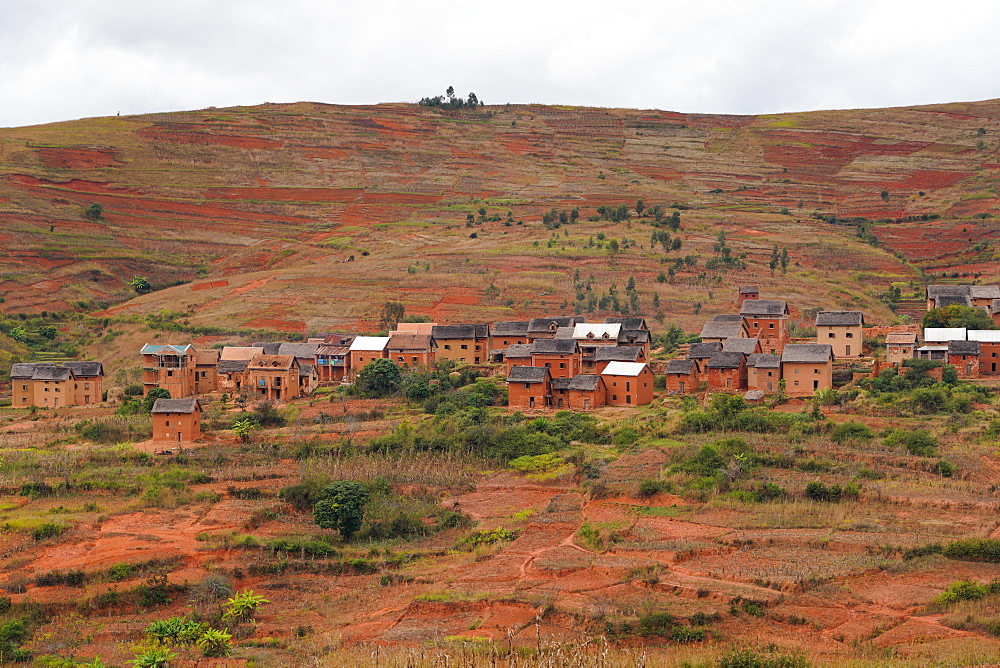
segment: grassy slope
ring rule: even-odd
[[[935,213],[943,220],[876,226],[875,233],[922,266],[933,271],[955,267],[993,279],[992,250],[971,248],[996,236],[993,220],[971,218],[996,206],[994,135],[1000,131],[1000,103],[987,102],[899,109],[823,112],[756,117],[689,115],[655,111],[515,106],[452,114],[406,105],[344,107],[302,103],[81,121],[0,131],[0,213],[7,270],[0,288],[11,311],[58,309],[84,301],[118,301],[129,296],[123,281],[142,273],[159,285],[198,280],[195,271],[230,284],[198,291],[186,284],[133,301],[129,313],[164,308],[194,311],[193,321],[244,324],[261,318],[306,331],[365,326],[386,298],[402,299],[409,310],[445,321],[509,317],[556,311],[573,293],[571,277],[577,268],[599,292],[636,276],[645,314],[652,315],[652,293],[659,288],[665,317],[695,327],[695,302],[707,312],[729,309],[735,284],[755,281],[768,295],[789,297],[799,306],[857,306],[880,313],[872,296],[890,280],[916,280],[915,268],[853,239],[852,230],[811,220],[813,212],[892,219]],[[641,197],[648,205],[681,202],[694,208],[683,213],[683,249],[670,255],[700,254],[703,262],[671,286],[653,282],[665,253],[651,250],[647,224],[581,223],[551,245],[539,218],[547,209],[580,207],[584,219],[600,204],[633,203]],[[696,279],[721,229],[736,252],[748,252],[748,269]],[[607,252],[585,247],[589,238],[603,231],[608,237],[639,242],[611,263]],[[772,278],[766,266],[773,243],[788,247],[793,261],[787,276]],[[491,221],[468,230],[464,216],[481,208],[526,222],[520,227]],[[81,209],[94,201],[105,207],[105,221],[85,222]],[[430,271],[406,272],[416,262],[430,262]],[[502,292],[489,300],[482,294],[491,282]]]

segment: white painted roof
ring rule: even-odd
[[[933,342],[959,340],[966,340],[966,328],[925,328],[923,331],[923,340],[926,342]]]
[[[638,376],[647,365],[639,362],[630,362],[612,361],[605,368],[601,375],[632,376]]]
[[[1000,342],[1000,330],[967,330],[967,340],[971,341],[988,342]]]
[[[613,340],[617,340],[621,330],[621,323],[581,323],[574,326],[572,338],[577,339],[586,339],[590,338],[597,339],[601,339],[605,338]]]
[[[349,349],[351,351],[384,351],[389,342],[390,337],[357,336],[352,343]]]
[[[917,347],[917,351],[947,351],[949,346],[945,345],[926,345],[918,348]]]

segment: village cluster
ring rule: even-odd
[[[589,323],[581,316],[542,317],[529,320],[469,324],[401,323],[386,336],[327,335],[302,342],[267,342],[202,350],[191,344],[147,344],[141,349],[143,394],[157,387],[168,391],[171,398],[158,398],[153,406],[154,440],[184,443],[200,438],[200,396],[218,392],[279,403],[311,394],[318,386],[351,382],[367,364],[385,358],[405,367],[426,367],[443,360],[478,366],[495,375],[505,371],[510,408],[588,410],[604,406],[640,407],[653,401],[655,374],[663,375],[668,395],[714,392],[740,393],[751,402],[781,391],[790,397],[808,397],[833,386],[835,364],[856,370],[859,363],[876,375],[884,365],[896,365],[913,358],[938,360],[955,366],[959,376],[969,378],[1000,376],[1000,331],[957,328],[925,328],[920,346],[917,325],[867,327],[862,311],[820,311],[816,316],[814,342],[790,337],[788,304],[782,300],[761,299],[757,287],[740,286],[738,313],[716,315],[702,327],[699,343],[691,344],[684,358],[650,361],[651,333],[642,317],[610,317],[599,323]],[[53,408],[101,403],[104,373],[101,361],[62,363],[17,363],[11,367],[12,406]],[[995,324],[1000,324],[1000,286],[932,285],[927,287],[927,310],[955,304],[985,309]],[[868,357],[863,344],[866,336],[885,336],[885,361]]]

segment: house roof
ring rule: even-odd
[[[389,342],[390,337],[357,336],[351,344],[349,348],[350,351],[377,352],[385,350]]]
[[[1000,313],[1000,299],[994,299],[991,304],[990,310],[991,314],[995,314]]]
[[[722,344],[718,342],[704,342],[704,343],[691,344],[688,359],[706,359],[711,357],[716,352],[722,350]]]
[[[594,391],[600,386],[601,380],[600,376],[591,374],[581,374],[571,378],[568,387],[569,390],[586,391]]]
[[[972,304],[970,294],[950,295],[941,295],[933,300],[935,308],[943,308],[950,305],[971,306]]]
[[[532,346],[531,344],[512,344],[505,349],[504,354],[505,359],[509,359],[530,358],[531,354]]]
[[[449,339],[484,339],[489,337],[489,328],[487,324],[471,323],[469,324],[437,325],[432,330],[432,336],[436,339],[440,340]]]
[[[640,317],[605,317],[605,323],[613,323],[621,324],[623,330],[648,330],[647,324],[644,318]]]
[[[409,323],[401,322],[396,325],[394,332],[390,332],[391,335],[396,332],[402,332],[428,335],[432,335],[434,326],[437,326],[437,323]]]
[[[349,345],[339,345],[323,344],[317,348],[317,356],[323,356],[327,357],[334,356],[346,356],[350,351]]]
[[[301,359],[314,359],[320,344],[314,343],[286,342],[280,344],[277,354],[284,355],[291,355]]]
[[[395,332],[390,335],[388,345],[388,350],[404,350],[429,351],[433,344],[433,338],[428,334],[423,334],[407,332]]]
[[[326,345],[349,346],[355,337],[354,335],[350,335],[335,333],[327,334],[322,341]]]
[[[574,327],[557,327],[553,338],[560,339],[574,339]]]
[[[571,378],[553,378],[551,382],[551,386],[553,390],[568,390],[570,384]]]
[[[71,369],[58,366],[54,364],[45,364],[43,363],[36,366],[31,377],[32,380],[38,380],[63,381],[69,379],[72,373]]]
[[[530,333],[542,333],[552,331],[557,327],[566,326],[574,326],[578,323],[586,322],[585,318],[581,316],[562,316],[560,317],[555,317],[535,318],[530,320],[527,331]]]
[[[527,321],[502,321],[491,324],[491,336],[505,336],[522,337],[527,335],[529,322]]]
[[[248,369],[290,369],[297,364],[295,356],[289,355],[269,355],[264,354],[253,357],[248,363]]]
[[[574,326],[573,333],[573,338],[580,340],[585,339],[596,339],[617,340],[622,328],[621,323],[581,323]]]
[[[742,320],[742,316],[737,316],[737,320],[730,320],[714,319],[705,323],[699,335],[702,339],[711,338],[727,339],[739,336],[743,328]]]
[[[691,359],[672,359],[667,362],[665,373],[668,374],[675,374],[690,375],[694,373],[695,365],[695,360]]]
[[[641,362],[631,362],[611,361],[605,368],[601,375],[604,376],[629,376],[634,377],[640,375],[645,368],[648,368],[646,364]]]
[[[864,321],[862,312],[858,311],[822,311],[817,314],[815,324],[817,326],[862,326]]]
[[[12,378],[24,378],[28,379],[33,376],[35,368],[41,363],[15,363],[11,365],[10,376]]]
[[[769,353],[757,353],[749,355],[746,366],[760,369],[763,368],[780,368],[781,356]]]
[[[249,360],[237,360],[220,360],[217,369],[218,373],[222,374],[237,373],[244,372],[248,366]]]
[[[723,346],[722,350],[728,352],[737,352],[746,355],[750,355],[756,352],[760,344],[759,338],[741,338],[733,337],[726,340]]]
[[[643,329],[623,329],[618,336],[618,341],[620,344],[645,343],[650,341],[650,331]]]
[[[258,347],[262,349],[262,354],[269,355],[277,355],[281,345],[281,342],[252,342],[252,347]]]
[[[934,299],[946,296],[952,296],[971,295],[970,285],[959,285],[954,284],[950,285],[928,285],[926,289],[927,299]]]
[[[742,303],[740,313],[745,316],[776,317],[789,315],[786,301],[776,300],[747,300]]]
[[[916,333],[910,332],[893,332],[886,335],[886,339],[885,341],[887,345],[916,345],[917,336]]]
[[[759,288],[755,286],[739,286],[739,294],[759,294]]]
[[[98,361],[73,361],[69,362],[65,362],[61,365],[72,370],[74,376],[79,378],[100,376],[104,376],[103,364]]]
[[[736,352],[729,352],[720,350],[712,354],[707,364],[707,368],[728,369],[738,368],[743,362],[745,358],[743,354]]]
[[[545,382],[549,375],[549,370],[545,367],[540,367],[520,366],[513,366],[506,382],[517,382],[538,383]]]
[[[987,343],[1000,342],[1000,330],[968,330],[966,338],[970,341],[975,341]]]
[[[594,362],[605,361],[622,361],[635,362],[642,356],[643,348],[632,346],[601,346],[596,349],[594,356]]]
[[[155,414],[170,413],[190,414],[200,409],[199,402],[195,397],[175,399],[159,398],[154,402],[151,412]]]
[[[179,345],[169,344],[145,344],[141,350],[141,354],[165,355],[182,355],[187,354],[193,350],[193,346],[190,344]]]
[[[262,347],[241,347],[227,346],[222,349],[220,356],[220,361],[231,360],[248,360],[255,356],[264,352]]]
[[[925,328],[923,331],[923,340],[926,342],[942,342],[956,340],[964,340],[968,337],[966,328]]]
[[[996,285],[970,285],[970,296],[974,299],[1000,299],[1000,286]]]
[[[833,353],[832,346],[828,344],[787,344],[784,348],[781,357],[782,363],[824,363],[833,360]]]
[[[573,339],[535,339],[531,345],[531,352],[533,355],[538,354],[545,354],[568,355],[575,354],[578,350],[578,343]]]
[[[980,341],[956,340],[948,341],[948,351],[949,355],[980,355]]]
[[[213,366],[217,364],[220,356],[220,351],[216,349],[204,350],[194,350],[195,365],[209,366],[208,365]]]

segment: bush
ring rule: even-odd
[[[773,656],[766,656],[751,650],[736,650],[725,656],[719,661],[718,668],[809,668],[810,664],[801,656],[792,657],[783,655]]]
[[[973,600],[979,600],[990,594],[1000,592],[1000,582],[995,582],[988,585],[970,581],[961,581],[952,584],[940,595],[935,600],[939,603],[949,604],[960,601]]]
[[[639,484],[638,491],[638,495],[642,498],[649,498],[660,492],[665,491],[670,487],[669,483],[659,480],[648,479],[643,481]]]
[[[833,485],[829,487],[823,483],[818,481],[814,481],[807,484],[805,491],[807,497],[812,500],[826,502],[840,502],[843,492],[839,485]]]
[[[853,421],[835,425],[831,433],[831,440],[839,444],[842,444],[849,441],[867,441],[874,437],[874,433],[866,425]]]
[[[50,522],[46,522],[39,525],[32,533],[32,538],[36,541],[40,541],[59,536],[63,531],[63,527],[57,524]]]
[[[956,468],[951,463],[941,458],[934,466],[933,471],[943,477],[952,477]]]
[[[937,440],[924,430],[915,430],[911,431],[901,430],[892,430],[883,441],[883,446],[896,448],[900,446],[905,447],[910,454],[920,456],[932,456],[935,452],[937,445]]]
[[[945,557],[958,560],[988,562],[995,563],[1000,562],[1000,540],[994,539],[967,539],[952,542],[943,548],[942,553]]]
[[[638,621],[638,630],[640,635],[648,636],[655,635],[666,636],[670,634],[676,623],[675,617],[667,612],[653,612],[641,616]]]

